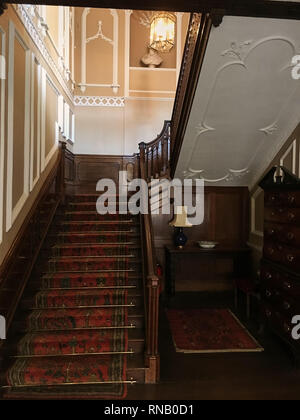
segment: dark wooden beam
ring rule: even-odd
[[[63,5],[70,6],[108,8],[146,10],[158,10],[185,12],[210,12],[215,9],[220,10],[224,10],[226,15],[248,16],[255,17],[263,17],[287,19],[300,19],[300,4],[292,1],[252,0],[160,0],[145,0],[142,2],[139,0],[30,0],[31,4]],[[24,0],[11,0],[6,3],[24,3]]]
[[[7,10],[7,6],[5,2],[4,1],[0,1],[0,17],[4,12],[6,8]]]

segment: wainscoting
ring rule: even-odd
[[[201,240],[207,240],[216,241],[224,245],[238,246],[245,245],[248,239],[249,231],[249,193],[248,188],[240,187],[205,187],[205,215],[203,224],[186,230],[186,233],[189,239],[189,245]],[[181,278],[185,277],[189,279],[188,285],[185,281],[177,284],[177,290],[214,291],[220,291],[232,288],[232,283],[227,279],[232,270],[232,262],[225,260],[220,260],[216,263],[208,259],[207,263],[203,263],[203,269],[200,274],[198,266],[196,270],[193,263],[181,268],[181,273],[178,273]],[[167,215],[156,215],[152,217],[153,219],[153,225],[157,257],[165,272],[165,264],[164,245],[172,245],[173,228],[169,227],[168,223],[171,218]]]
[[[75,155],[67,150],[65,156],[65,178],[67,185],[67,194],[90,193],[95,193],[97,183],[100,179],[107,178],[113,180],[118,185],[120,171],[127,171],[127,177],[129,181],[138,176],[137,156],[119,156],[97,155]]]

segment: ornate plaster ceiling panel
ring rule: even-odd
[[[238,185],[252,186],[270,163],[299,122],[300,116],[300,82],[293,79],[291,73],[293,56],[300,54],[299,22],[294,21],[230,17],[226,17],[219,28],[213,28],[187,128],[177,169],[176,177],[204,178],[211,185],[240,186]]]

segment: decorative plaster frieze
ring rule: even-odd
[[[236,42],[232,42],[231,44],[231,48],[228,49],[222,52],[221,56],[227,56],[241,61],[244,62],[245,57],[246,53],[245,49],[253,43],[253,40],[247,40],[249,41],[239,42],[241,43]]]
[[[44,42],[43,36],[40,30],[37,28],[32,19],[32,15],[29,8],[21,4],[16,4],[16,11],[28,33],[37,47],[47,64],[51,68],[68,97],[73,103],[73,94],[65,81],[64,77],[62,73],[53,59],[49,51]]]
[[[110,97],[88,96],[75,96],[74,98],[74,102],[75,106],[81,106],[102,107],[124,107],[125,105],[125,98],[123,97]]]

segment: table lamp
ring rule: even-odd
[[[178,248],[182,249],[185,245],[186,244],[188,239],[183,230],[185,228],[191,228],[193,225],[188,221],[187,208],[186,206],[177,206],[175,210],[174,218],[169,224],[169,225],[174,227],[175,228],[174,239],[174,245]]]

